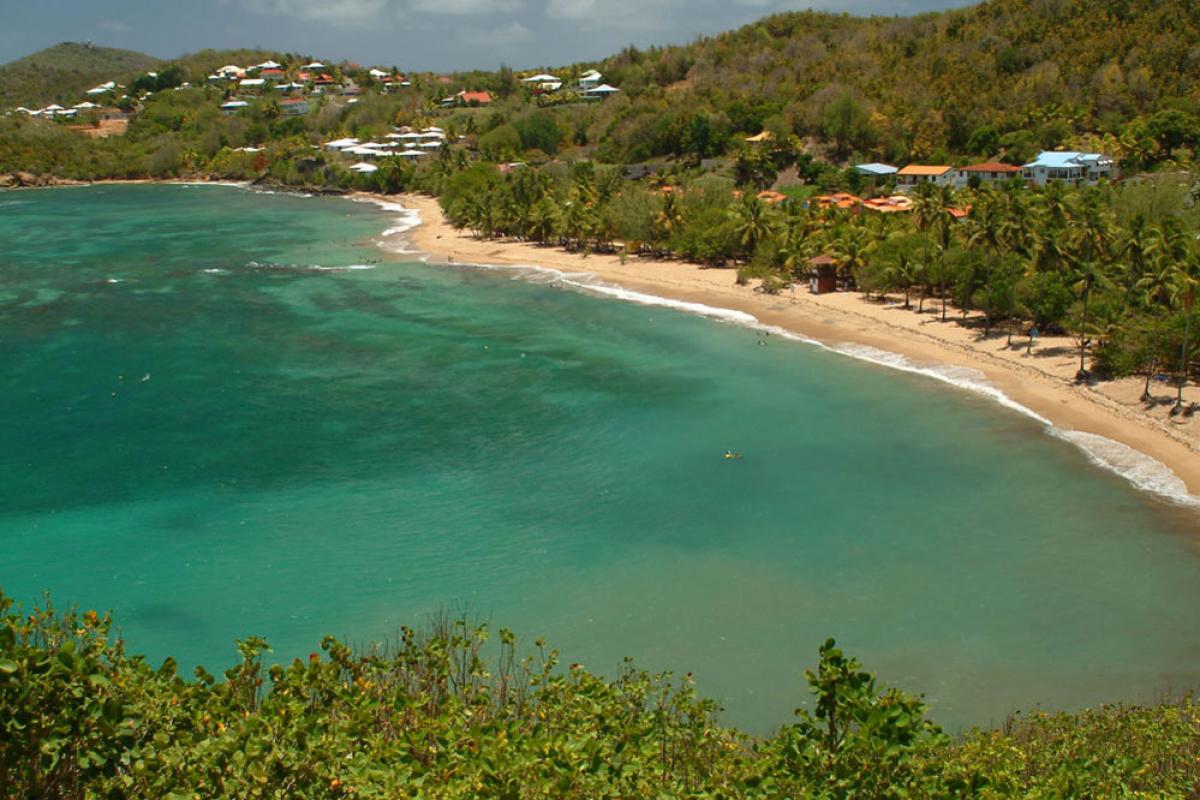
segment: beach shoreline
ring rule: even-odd
[[[353,193],[349,197],[414,210],[421,220],[399,230],[405,243],[394,252],[424,255],[429,263],[537,268],[585,278],[583,284],[593,279],[631,292],[750,315],[761,325],[808,339],[846,355],[939,378],[1002,402],[1006,398],[1049,426],[1055,434],[1082,447],[1091,459],[1161,496],[1193,495],[1173,498],[1182,505],[1200,496],[1200,426],[1194,418],[1170,417],[1165,402],[1151,410],[1139,401],[1143,378],[1131,378],[1078,386],[1073,380],[1078,364],[1078,345],[1069,337],[1042,337],[1027,355],[1025,337],[1015,337],[1010,348],[1002,332],[984,338],[981,332],[959,323],[956,310],[942,323],[939,303],[927,300],[924,314],[902,308],[902,297],[868,301],[859,293],[810,294],[805,287],[772,296],[735,283],[736,271],[679,262],[613,255],[571,253],[557,248],[509,240],[484,240],[456,230],[446,221],[435,198],[416,194],[384,195]],[[1174,388],[1158,384],[1151,387],[1161,401],[1174,396]],[[1165,473],[1156,475],[1146,456],[1174,473],[1176,486]],[[1200,402],[1200,388],[1188,386],[1184,402]],[[1118,444],[1098,454],[1096,436]],[[966,379],[953,378],[956,370]]]

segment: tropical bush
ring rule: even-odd
[[[721,725],[716,704],[698,697],[689,677],[645,673],[629,664],[611,681],[575,665],[560,667],[558,653],[539,642],[524,656],[513,634],[502,629],[494,642],[487,627],[441,616],[423,634],[407,629],[393,646],[357,653],[331,637],[305,659],[269,665],[267,642],[254,637],[237,642],[239,661],[219,679],[200,666],[185,680],[169,658],[159,667],[126,652],[107,615],[42,606],[20,613],[0,594],[0,797],[28,798],[468,798],[694,797],[699,798],[941,798],[1195,797],[1200,780],[1200,705],[1189,699],[1147,707],[1114,707],[1069,714],[1016,717],[1000,729],[950,738],[928,719],[922,699],[879,684],[830,640],[820,647],[818,667],[807,673],[811,702],[771,738],[752,737]]]

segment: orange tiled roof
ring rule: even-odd
[[[879,197],[863,200],[863,206],[870,210],[882,213],[888,213],[907,212],[912,210],[912,200],[908,197],[901,195],[896,195],[888,197]]]
[[[863,200],[857,196],[847,193],[836,193],[834,194],[817,196],[812,199],[822,208],[826,207],[835,206],[839,208],[852,208],[862,204]]]
[[[1017,173],[1021,172],[1021,168],[1017,166],[996,162],[987,162],[963,167],[961,171],[968,172],[987,172],[1010,173]]]
[[[759,200],[771,205],[780,203],[788,199],[787,196],[779,192],[770,190],[759,192],[757,196]]]
[[[951,170],[951,166],[939,165],[909,165],[899,170],[898,175],[905,176],[940,176]]]

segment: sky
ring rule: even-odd
[[[967,4],[967,0],[619,0],[38,0],[0,0],[0,64],[63,41],[92,41],[99,45],[133,49],[166,59],[204,48],[260,47],[333,61],[350,60],[366,65],[397,66],[405,70],[494,69],[503,63],[518,69],[555,66],[603,58],[630,44],[638,46],[685,43],[698,36],[735,28],[773,12],[809,8],[856,14],[905,15]]]

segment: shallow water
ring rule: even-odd
[[[0,587],[27,603],[49,589],[58,601],[114,610],[132,650],[217,669],[233,660],[233,638],[265,634],[280,659],[306,654],[329,632],[360,642],[379,640],[443,607],[466,607],[529,638],[542,634],[570,660],[611,675],[626,654],[645,667],[695,672],[702,691],[721,700],[730,721],[761,732],[789,718],[821,641],[831,634],[886,680],[928,694],[938,719],[952,726],[988,723],[1019,707],[1069,708],[1200,685],[1200,550],[1196,516],[1138,491],[1023,415],[947,385],[711,320],[530,283],[509,272],[437,268],[389,259],[376,243],[395,220],[377,208],[336,199],[264,196],[228,187],[147,186],[71,189],[0,194],[0,327]]]

